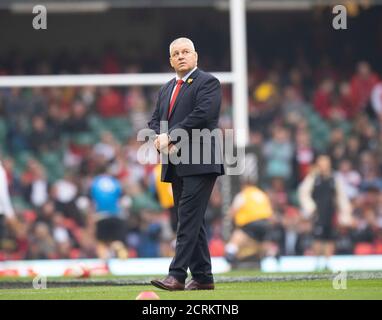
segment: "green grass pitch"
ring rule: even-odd
[[[134,300],[141,291],[155,291],[162,300],[257,300],[265,299],[270,300],[282,300],[287,299],[300,300],[333,299],[337,300],[348,299],[382,299],[382,279],[378,277],[367,279],[356,279],[352,277],[347,280],[346,289],[333,289],[332,279],[298,280],[281,281],[278,279],[264,278],[259,281],[250,281],[246,280],[242,282],[224,282],[222,278],[257,276],[261,278],[264,274],[257,272],[234,271],[229,273],[217,276],[217,282],[215,291],[194,291],[170,292],[158,289],[150,285],[92,285],[88,283],[84,285],[79,284],[72,286],[49,287],[50,278],[48,278],[47,289],[33,289],[31,279],[0,279],[0,300],[26,299],[31,300],[49,300],[53,299],[76,300],[96,299],[111,300],[118,300],[123,299]],[[94,277],[83,282],[103,280],[112,281],[146,279],[146,281],[154,277],[108,277],[104,278]],[[21,288],[1,285],[4,281],[16,283],[22,281],[25,287]],[[56,282],[63,282],[71,280],[67,278],[55,278]],[[25,285],[30,281],[30,287]],[[309,275],[320,275],[318,273]]]

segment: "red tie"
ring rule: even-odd
[[[174,104],[175,102],[181,87],[184,82],[183,80],[177,80],[177,83],[175,91],[171,99],[169,108],[168,117],[169,118]]]

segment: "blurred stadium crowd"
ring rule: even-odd
[[[60,88],[0,89],[0,138],[1,158],[7,174],[13,204],[17,212],[18,227],[14,230],[7,229],[0,253],[0,260],[68,258],[170,256],[172,252],[173,231],[171,227],[169,205],[158,196],[155,165],[139,165],[136,156],[140,143],[136,141],[136,131],[145,127],[153,109],[158,88],[128,87],[66,87]],[[277,60],[267,69],[250,56],[249,95],[250,149],[257,155],[259,171],[257,185],[269,195],[273,209],[271,237],[275,253],[285,255],[312,255],[312,223],[302,215],[296,196],[296,189],[312,167],[315,153],[324,151],[330,154],[334,169],[343,180],[353,208],[354,224],[347,228],[337,227],[336,254],[382,254],[382,109],[374,108],[371,102],[372,89],[381,81],[380,77],[366,61],[353,64],[351,73],[343,72],[325,58],[313,69],[301,56],[291,68]],[[97,60],[83,58],[74,61],[62,56],[53,61],[46,60],[38,64],[33,73],[44,74],[72,72],[77,73],[104,73],[139,72],[143,69],[139,63],[126,65],[113,50]],[[212,195],[206,218],[209,226],[211,254],[217,256],[224,255],[222,195],[219,181]],[[97,229],[99,217],[117,218],[109,227],[117,233],[120,241],[107,251],[97,247],[97,237],[108,237],[106,224],[106,234],[100,235]],[[13,56],[0,66],[0,74],[30,74],[29,65],[37,65]],[[223,99],[220,123],[220,128],[232,128],[232,114],[230,86],[223,86]],[[106,197],[98,188],[100,176],[103,190],[108,190]]]

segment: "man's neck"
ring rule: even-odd
[[[196,70],[197,67],[195,65],[195,67],[187,71],[181,73],[177,73],[177,79],[182,79],[186,76],[188,75],[189,77],[195,69]]]
[[[177,73],[177,79],[183,79],[183,77],[188,73]]]
[[[330,171],[324,171],[326,172],[321,172],[321,176],[324,178],[330,178],[332,176],[332,172]]]

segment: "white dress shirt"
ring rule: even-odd
[[[182,78],[181,79],[177,73],[176,76],[176,81],[181,80],[185,81],[184,82],[183,85],[190,76],[197,68],[197,66],[195,67]],[[172,91],[171,97],[170,102],[172,98],[176,88],[176,82],[175,85]]]

